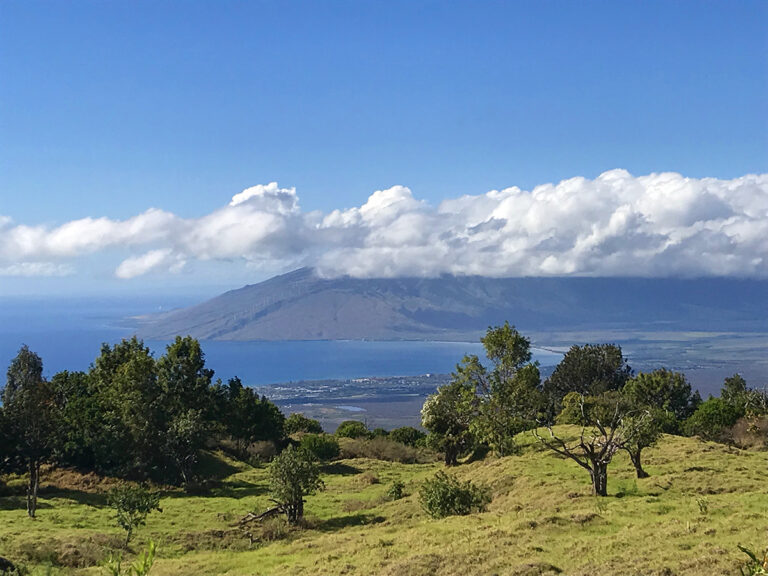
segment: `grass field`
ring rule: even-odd
[[[664,437],[657,447],[647,450],[646,468],[652,477],[637,481],[627,458],[618,455],[610,469],[608,499],[591,497],[588,474],[574,463],[543,451],[530,435],[522,435],[520,455],[463,464],[453,470],[458,476],[489,485],[495,497],[486,513],[433,521],[418,506],[418,486],[443,466],[439,463],[403,464],[364,459],[339,460],[324,468],[325,490],[307,499],[307,527],[289,530],[282,521],[268,521],[263,530],[254,532],[254,545],[235,524],[246,512],[263,510],[269,505],[265,470],[216,456],[209,464],[219,467],[224,481],[207,496],[192,496],[169,490],[161,501],[162,513],[153,513],[138,531],[127,555],[133,557],[150,537],[158,543],[158,559],[151,573],[158,576],[211,574],[254,575],[344,574],[405,576],[494,574],[526,576],[560,573],[571,575],[735,575],[744,557],[737,544],[762,549],[768,541],[768,453],[740,451],[690,438]],[[119,547],[123,534],[115,524],[104,494],[113,480],[54,470],[48,474],[36,520],[26,518],[22,492],[0,498],[0,555],[25,563],[35,573],[46,573],[45,565],[53,565],[52,574],[104,574],[101,564],[111,547]],[[406,484],[406,497],[394,502],[386,500],[386,492],[395,479]],[[20,487],[21,478],[10,481],[12,491]]]

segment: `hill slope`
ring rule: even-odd
[[[768,281],[715,279],[561,278],[498,278],[445,276],[436,278],[360,279],[346,277],[329,279],[320,278],[310,269],[301,269],[263,282],[228,292],[196,306],[140,319],[138,334],[146,339],[167,339],[179,334],[188,334],[201,339],[228,340],[324,340],[357,339],[388,340],[476,340],[490,325],[508,319],[524,330],[617,328],[649,326],[672,330],[762,330],[768,322]]]
[[[765,511],[768,506],[765,481],[768,453],[744,452],[690,438],[666,437],[645,456],[650,478],[635,481],[631,463],[620,453],[610,467],[608,498],[591,497],[588,474],[576,464],[545,451],[526,433],[521,441],[528,445],[520,455],[459,465],[452,473],[491,486],[494,498],[487,513],[433,520],[420,509],[417,490],[424,480],[443,468],[442,464],[403,464],[365,459],[340,460],[324,469],[325,490],[307,498],[308,528],[292,531],[274,524],[253,547],[235,524],[247,512],[270,507],[266,469],[235,462],[222,463],[229,469],[220,486],[207,495],[195,496],[172,490],[161,501],[162,513],[153,513],[135,535],[134,553],[151,537],[159,543],[158,559],[151,576],[212,575],[350,575],[429,576],[435,574],[468,576],[494,574],[521,576],[561,573],[571,576],[662,575],[688,576],[736,574],[744,557],[736,545],[766,546]],[[26,519],[21,479],[12,483],[15,494],[0,496],[0,538],[5,556],[34,567],[53,562],[56,574],[104,574],[99,564],[112,548],[119,548],[122,536],[98,482],[57,484],[55,475],[44,485],[37,521]],[[394,480],[404,481],[406,498],[392,502],[384,496]]]

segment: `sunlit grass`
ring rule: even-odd
[[[164,512],[151,514],[131,545],[136,553],[149,537],[160,544],[153,575],[224,574],[241,575],[270,574],[380,574],[401,575],[540,574],[553,567],[570,575],[657,574],[733,574],[745,557],[737,548],[738,543],[761,549],[768,543],[768,453],[734,451],[724,446],[686,438],[666,437],[644,457],[650,478],[637,480],[628,459],[618,455],[610,469],[608,499],[591,497],[588,474],[572,462],[544,451],[530,435],[525,435],[520,455],[460,465],[454,471],[459,477],[490,486],[495,496],[486,513],[432,521],[418,506],[419,484],[443,467],[439,463],[410,465],[362,459],[343,460],[326,467],[323,477],[327,489],[307,499],[307,528],[289,532],[283,540],[250,543],[235,525],[246,512],[269,507],[265,469],[229,462],[233,472],[208,496],[187,496],[180,492],[170,493],[160,502]],[[100,493],[45,489],[36,521],[26,518],[22,496],[0,498],[0,545],[4,556],[42,567],[47,558],[73,567],[59,567],[54,574],[101,574],[101,568],[92,565],[122,538]],[[395,479],[405,484],[405,498],[391,502],[385,494]]]

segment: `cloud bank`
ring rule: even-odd
[[[81,261],[98,254],[116,258],[114,275],[125,280],[151,273],[174,273],[207,261],[224,261],[276,270],[306,265],[314,266],[325,276],[377,277],[458,275],[513,276],[711,276],[768,277],[768,174],[745,176],[731,180],[687,178],[672,172],[636,177],[623,170],[612,170],[592,180],[579,177],[525,191],[515,187],[445,200],[436,206],[416,198],[408,187],[398,186],[374,192],[362,206],[327,213],[302,211],[295,188],[280,188],[276,182],[255,186],[233,196],[225,206],[199,218],[187,219],[154,208],[125,220],[85,218],[54,227],[18,224],[0,214],[0,275],[59,275],[73,273]]]

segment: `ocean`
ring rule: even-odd
[[[256,386],[305,380],[341,379],[450,373],[465,354],[482,354],[482,346],[478,343],[396,341],[392,342],[354,341],[225,342],[219,341],[202,341],[207,363],[223,381],[236,375],[247,385]],[[149,299],[62,299],[46,300],[19,298],[0,299],[0,366],[4,371],[23,343],[43,358],[45,376],[49,377],[62,370],[86,370],[99,354],[102,343],[113,344],[132,334],[127,318],[160,310],[168,306]],[[544,366],[556,364],[561,355],[543,350],[535,350],[535,357]],[[146,341],[146,345],[158,356],[162,355],[168,342]]]

